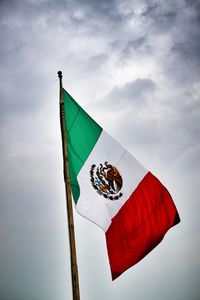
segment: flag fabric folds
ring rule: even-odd
[[[77,212],[102,228],[105,233],[108,254],[113,281],[126,270],[138,262],[160,243],[167,231],[173,226],[180,222],[179,216],[173,201],[168,191],[156,177],[142,165],[113,138],[98,125],[78,104],[63,88],[66,124],[70,179],[72,192]]]

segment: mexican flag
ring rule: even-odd
[[[102,228],[105,233],[108,254],[113,281],[126,270],[138,262],[160,243],[167,231],[173,226],[180,222],[179,216],[173,201],[168,191],[156,177],[140,163],[86,113],[68,93],[63,88],[64,100],[64,106],[66,122],[67,140],[71,188],[77,212]]]

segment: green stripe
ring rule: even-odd
[[[64,100],[64,106],[66,122],[67,138],[68,153],[69,159],[69,164],[70,178],[73,197],[75,202],[77,203],[80,194],[80,190],[79,185],[77,180],[77,176],[80,170],[87,159],[92,150],[96,143],[102,131],[102,129],[78,104],[63,88]]]

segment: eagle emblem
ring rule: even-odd
[[[98,194],[103,196],[108,199],[113,200],[117,200],[123,195],[120,191],[123,185],[123,180],[118,169],[114,166],[110,164],[106,161],[103,166],[100,162],[100,166],[96,166],[95,164],[92,165],[90,169],[90,180],[93,187],[97,192]]]

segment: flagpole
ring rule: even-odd
[[[80,300],[79,285],[78,274],[78,270],[76,254],[75,235],[74,229],[73,210],[72,203],[71,190],[69,172],[69,162],[68,158],[67,139],[67,135],[65,119],[64,102],[64,98],[62,84],[62,72],[58,70],[58,74],[60,85],[60,120],[62,140],[63,158],[63,166],[66,196],[66,201],[68,220],[69,239],[70,245],[71,270],[72,286],[73,300]]]

